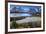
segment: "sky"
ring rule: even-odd
[[[26,12],[31,11],[35,12],[39,12],[41,10],[41,6],[29,6],[17,5],[10,5],[10,9],[12,13],[13,10],[13,12],[19,10],[17,11]]]
[[[11,13],[11,16],[15,15],[14,16],[32,16],[32,14],[28,14],[28,12],[33,12],[33,13],[36,13],[36,12],[41,12],[41,6],[26,6],[26,5],[10,5],[10,13]],[[20,12],[18,15],[16,12]],[[21,12],[24,12],[24,13],[21,13]],[[26,12],[27,12],[27,13]],[[21,14],[20,14],[21,13]]]

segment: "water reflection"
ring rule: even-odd
[[[11,12],[10,17],[16,17],[27,16],[32,16],[32,14],[22,13],[12,13]]]

